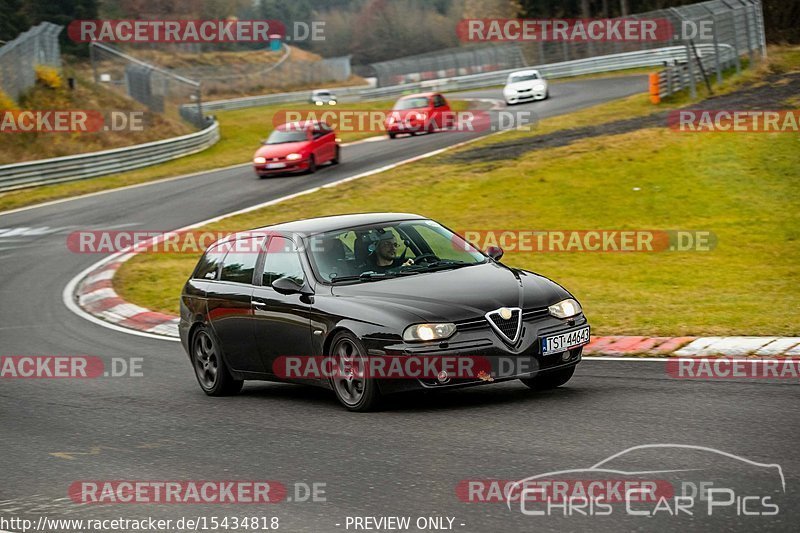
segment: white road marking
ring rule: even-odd
[[[582,361],[636,361],[643,362],[641,361],[654,362],[666,362],[672,359],[678,359],[676,358],[634,357],[613,357],[591,356],[581,357]]]

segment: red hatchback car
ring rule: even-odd
[[[444,128],[452,127],[454,118],[447,100],[440,93],[421,93],[402,97],[396,103],[385,122],[385,127],[389,137],[394,139],[398,134],[405,133],[413,135],[423,132],[431,132]]]
[[[261,148],[256,151],[253,160],[254,170],[259,177],[266,177],[282,173],[315,172],[318,165],[328,162],[338,164],[340,160],[340,148],[334,129],[326,123],[317,121],[307,121],[282,124],[274,129]]]

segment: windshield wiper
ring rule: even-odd
[[[396,277],[396,274],[392,273],[380,273],[372,271],[364,272],[359,275],[338,276],[330,279],[330,283],[336,283],[350,281],[372,281]]]
[[[475,263],[453,260],[441,260],[430,263],[427,263],[419,265],[414,265],[412,268],[416,267],[414,272],[422,272],[455,268],[459,268],[469,266],[480,263]]]

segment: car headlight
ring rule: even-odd
[[[403,334],[403,339],[407,341],[425,341],[445,339],[453,335],[456,329],[455,323],[441,323],[439,324],[419,324],[410,326],[406,328]]]
[[[253,162],[255,164],[262,164],[266,163],[266,159],[265,157],[257,156],[259,157],[254,157]]]
[[[573,299],[566,299],[548,307],[548,310],[551,315],[563,319],[573,317],[581,313],[582,309],[579,303]]]
[[[286,156],[287,161],[288,160],[291,161],[301,159],[301,154],[297,153],[291,153]]]

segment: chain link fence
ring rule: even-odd
[[[762,7],[760,0],[713,0],[670,10],[682,23],[688,21],[699,26],[705,23],[711,28],[711,35],[683,42],[685,49],[685,58],[665,65],[665,69],[658,73],[658,86],[651,88],[651,94],[657,97],[654,102],[680,91],[688,89],[692,98],[696,97],[698,84],[705,83],[710,88],[710,80],[714,77],[719,84],[722,80],[724,71],[734,67],[738,73],[743,67],[741,56],[748,56],[750,65],[756,60],[756,56],[766,57],[766,42]],[[697,50],[700,44],[710,45],[706,52]]]
[[[36,79],[34,65],[45,65],[60,69],[61,65],[60,46],[57,38],[64,27],[47,22],[43,22],[23,33],[0,48],[0,88],[10,97],[17,100],[22,93],[35,84]]]
[[[577,60],[680,45],[700,44],[727,45],[734,49],[738,68],[742,68],[738,57],[748,54],[752,62],[756,55],[766,55],[766,44],[761,0],[711,0],[695,4],[631,15],[624,18],[642,20],[667,19],[674,30],[674,36],[666,41],[651,42],[595,41],[580,42],[570,41],[525,42],[518,45],[498,44],[477,48],[459,48],[371,64],[378,82],[378,87],[480,73],[491,71],[552,64]],[[698,34],[691,39],[681,39],[688,32],[693,32],[696,27]],[[710,24],[711,32],[703,31]]]
[[[284,54],[276,62],[263,65],[248,63],[242,63],[235,65],[176,67],[172,71],[184,77],[202,80],[204,94],[208,97],[235,93],[244,94],[252,94],[261,91],[269,91],[278,92],[311,85],[321,85],[349,80],[352,74],[350,60],[350,56],[312,60],[302,58],[295,48],[283,44]]]
[[[145,105],[150,111],[185,120],[201,130],[208,125],[201,114],[201,87],[200,82],[140,60],[104,43],[92,42],[90,46],[91,69],[94,81],[135,100]]]
[[[388,61],[374,63],[369,66],[374,73],[379,87],[411,83],[449,77],[462,76],[523,67],[527,64],[520,45],[495,45],[482,47],[458,48],[406,57]]]

